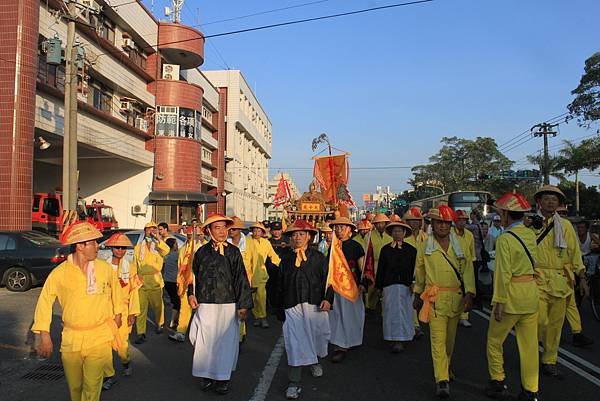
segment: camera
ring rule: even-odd
[[[537,230],[541,229],[543,226],[543,217],[535,213],[526,213],[526,215],[532,222],[532,227]]]

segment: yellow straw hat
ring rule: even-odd
[[[389,234],[391,235],[392,229],[395,227],[403,227],[405,230],[407,236],[411,235],[412,233],[412,228],[405,222],[401,220],[397,220],[399,221],[395,221],[391,222],[386,226],[385,231]]]
[[[288,227],[285,232],[285,234],[290,234],[296,231],[304,231],[308,232],[312,234],[315,234],[319,231],[304,219],[296,219],[293,224],[289,226]]]
[[[266,229],[264,225],[260,222],[256,221],[258,222],[253,223],[249,228],[251,231],[254,228],[258,228],[262,230],[264,234],[265,232],[266,234]]]
[[[557,187],[552,185],[545,185],[538,189],[538,190],[534,195],[534,199],[537,201],[543,194],[548,193],[556,195],[561,203],[565,203],[566,198],[565,194]]]
[[[232,217],[233,224],[227,228],[232,229],[238,229],[242,230],[246,229],[246,227],[244,223],[239,217],[235,216]]]
[[[205,220],[204,224],[202,224],[201,229],[204,230],[209,227],[213,223],[222,221],[226,222],[227,227],[228,227],[233,224],[233,220],[230,218],[226,216],[219,214],[214,214],[210,216]]]
[[[531,210],[531,206],[526,199],[524,195],[510,192],[505,194],[497,200],[495,201],[494,206],[499,209],[510,211],[521,212],[526,212]]]
[[[342,216],[334,220],[329,223],[329,226],[333,228],[333,226],[338,225],[346,225],[351,227],[356,230],[356,226],[348,217]]]
[[[156,222],[152,221],[148,222],[145,226],[144,229],[151,228],[158,228],[158,226]]]

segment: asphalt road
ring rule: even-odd
[[[116,385],[102,396],[103,401],[224,400],[280,401],[285,399],[284,393],[287,385],[287,367],[279,323],[270,317],[272,325],[270,329],[253,328],[250,324],[248,339],[242,346],[237,369],[233,376],[231,392],[225,396],[201,392],[197,380],[191,376],[192,346],[188,343],[175,343],[168,340],[166,333],[160,335],[150,334],[148,343],[133,346],[133,377],[120,377]],[[350,351],[343,364],[333,364],[327,359],[323,361],[324,376],[318,379],[312,378],[307,368],[303,373],[302,400],[363,400],[383,401],[399,399],[413,401],[435,400],[431,361],[427,336],[408,345],[403,354],[391,354],[386,343],[382,340],[381,318],[373,314],[366,319],[364,345]],[[68,400],[66,383],[61,373],[59,356],[56,351],[49,361],[40,361],[30,352],[34,340],[28,333],[32,320],[34,307],[40,288],[21,294],[12,293],[0,288],[0,400],[27,401]],[[575,348],[570,345],[571,335],[566,325],[560,353],[563,380],[540,378],[541,401],[600,401],[600,323],[594,320],[586,303],[582,310],[585,332],[599,343],[587,349]],[[453,364],[456,379],[451,385],[451,399],[460,401],[487,400],[482,391],[488,379],[485,352],[485,337],[488,323],[485,311],[477,311],[471,314],[472,328],[459,328]],[[520,390],[516,344],[512,336],[505,345],[505,362],[509,389],[514,396]],[[52,330],[57,349],[60,327],[59,310],[57,306]]]

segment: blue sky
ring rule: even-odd
[[[582,73],[585,59],[600,49],[598,17],[600,4],[597,0],[547,0],[527,1],[438,0],[428,3],[341,18],[212,39],[205,49],[206,61],[202,69],[241,69],[273,122],[273,155],[271,176],[279,168],[290,173],[303,191],[311,178],[311,140],[325,131],[334,146],[351,153],[351,167],[410,166],[423,163],[439,149],[441,136],[477,137],[492,136],[500,145],[540,122],[564,112]],[[209,24],[214,21],[304,3],[312,0],[267,0],[253,1],[225,0],[206,2],[188,0],[183,10],[183,23],[208,25],[199,27],[206,35],[285,21],[390,4],[396,1],[330,0],[303,7],[229,22]],[[351,170],[350,188],[356,200],[365,192],[375,191],[375,185],[390,185],[393,190],[404,190],[411,175],[409,169]],[[550,139],[551,150],[558,150],[561,139],[576,139],[593,134],[572,122],[561,125],[559,137]],[[539,137],[509,151],[505,155],[519,163],[516,168],[525,168],[524,157],[542,148]],[[155,14],[160,17],[167,0],[154,0]],[[599,184],[600,179],[584,172],[583,181],[589,184]]]

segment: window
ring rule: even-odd
[[[179,109],[179,137],[185,137],[190,139],[194,139],[195,135],[195,110],[181,107]]]
[[[114,23],[110,20],[104,15],[101,15],[97,24],[97,31],[98,35],[113,44],[115,43],[115,36]]]
[[[22,237],[27,240],[36,245],[58,245],[62,244],[55,238],[43,233],[34,231],[28,232],[22,232]]]
[[[102,221],[105,222],[110,222],[114,221],[113,210],[112,208],[102,207],[104,208],[100,208],[100,212]]]
[[[34,196],[32,206],[32,212],[39,212],[39,210],[40,196]]]
[[[0,251],[6,251],[15,250],[16,248],[16,243],[13,237],[12,237],[8,235],[0,235]]]
[[[136,47],[136,48],[126,50],[126,52],[131,60],[138,66],[142,69],[144,69],[145,71],[147,59],[145,53],[144,53]]]
[[[37,80],[42,83],[63,91],[64,91],[65,79],[65,70],[63,65],[56,66],[47,64],[46,59],[46,55],[41,52],[38,56],[38,73]]]
[[[207,120],[212,123],[212,112],[207,108],[203,106],[202,107],[202,116]]]
[[[91,105],[95,108],[99,110],[103,111],[107,113],[112,113],[113,104],[112,94],[109,89],[104,85],[97,81],[90,79],[88,85],[89,89],[87,97],[87,103]]]
[[[45,198],[43,204],[43,213],[56,217],[60,216],[60,211],[58,199],[54,198]]]
[[[202,128],[201,117],[202,117],[201,113],[197,112],[196,115],[196,140],[199,141],[201,140],[201,132]]]
[[[179,208],[180,218],[180,222],[181,222],[185,221],[189,223],[192,219],[196,219],[198,218],[197,213],[197,207],[190,205],[180,205]]]
[[[167,106],[159,106],[156,115],[156,135],[163,136],[169,136],[173,137],[178,135],[178,120],[177,107]]]
[[[179,224],[177,220],[177,205],[155,205],[155,221],[163,221],[169,224]]]

